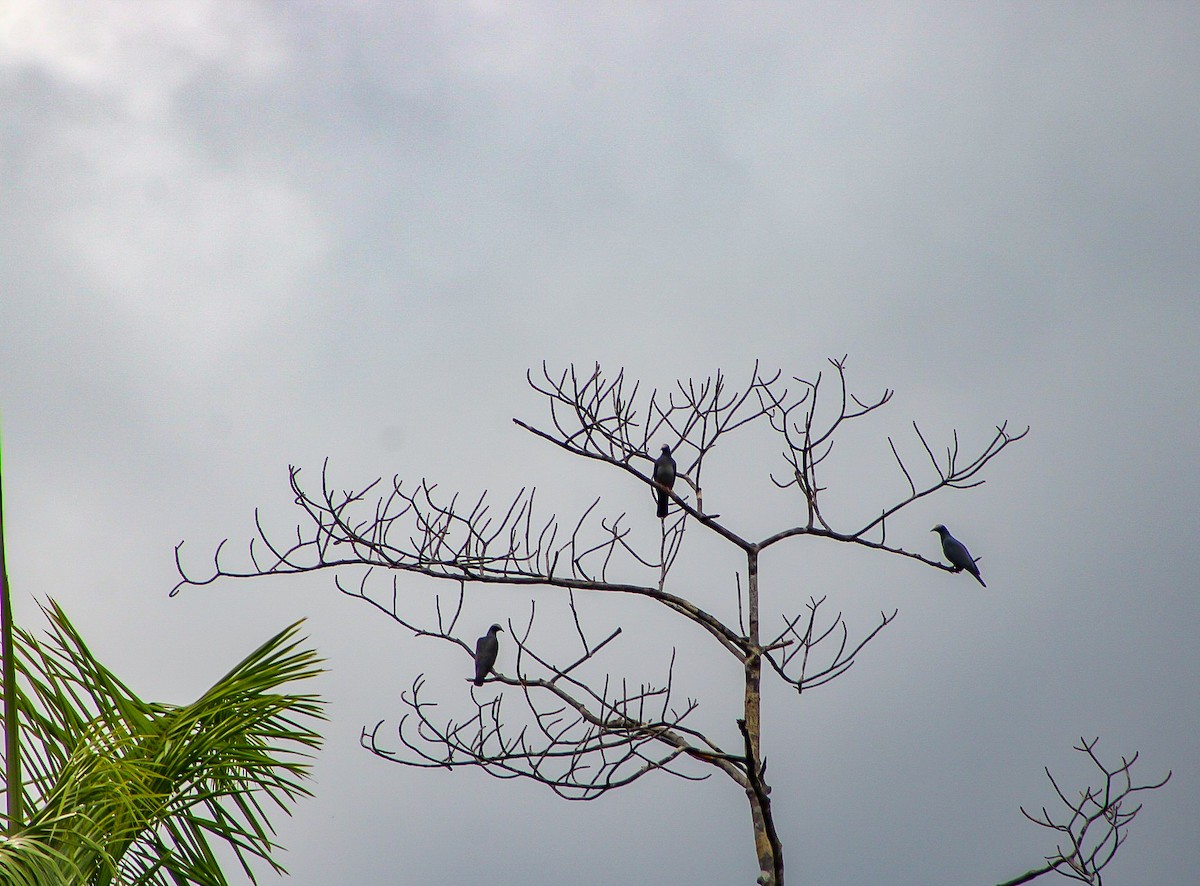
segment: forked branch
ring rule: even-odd
[[[756,362],[749,385],[742,391],[730,391],[722,371],[702,381],[677,381],[675,387],[666,391],[652,390],[646,399],[639,396],[639,383],[627,387],[622,369],[609,381],[597,362],[591,372],[583,376],[573,365],[554,376],[543,362],[540,378],[527,372],[528,385],[548,399],[554,432],[541,433],[574,453],[615,464],[630,465],[637,458],[652,460],[656,442],[672,446],[681,474],[687,474],[698,487],[704,457],[714,448],[720,437],[750,423],[766,412],[762,392],[772,387],[782,373],[764,376]],[[517,422],[531,431],[534,427]]]
[[[836,529],[823,513],[821,493],[827,490],[820,484],[818,469],[834,451],[834,435],[845,423],[867,415],[887,404],[895,393],[887,388],[875,399],[862,399],[848,392],[844,358],[829,360],[836,372],[837,386],[832,406],[822,398],[824,377],[819,373],[814,381],[796,378],[803,393],[796,399],[788,399],[786,390],[777,395],[766,385],[758,391],[772,428],[783,437],[785,445],[782,454],[789,467],[786,479],[770,476],[778,488],[798,487],[804,499],[807,516],[805,524],[779,532],[755,544],[758,551],[794,536],[809,535],[855,544],[921,561],[928,566],[954,571],[949,566],[887,542],[887,520],[920,499],[946,488],[965,489],[980,485],[985,481],[979,477],[984,467],[1004,449],[1029,434],[1029,426],[1018,433],[1009,432],[1007,422],[997,426],[996,433],[979,454],[966,460],[960,454],[957,430],[952,432],[953,444],[947,447],[944,460],[937,457],[917,423],[912,426],[933,470],[933,478],[918,484],[914,471],[905,463],[894,440],[888,437],[889,447],[908,485],[909,494],[884,508],[856,528]]]
[[[405,710],[395,727],[396,745],[387,745],[381,735],[385,720],[363,730],[360,742],[374,754],[405,766],[421,767],[477,766],[500,778],[526,778],[539,782],[568,800],[590,800],[657,770],[692,781],[709,777],[679,767],[688,758],[719,768],[742,784],[744,767],[739,755],[727,753],[684,722],[698,708],[698,701],[688,698],[678,705],[673,699],[674,653],[663,684],[613,682],[609,676],[591,684],[578,674],[620,636],[620,628],[594,643],[579,628],[580,653],[563,665],[536,651],[530,640],[537,608],[532,605],[523,628],[508,622],[508,632],[516,649],[514,674],[494,673],[483,685],[508,685],[518,691],[485,698],[472,686],[470,714],[461,719],[439,717],[436,703],[425,698],[426,676],[421,673],[399,697]],[[461,592],[447,621],[439,605],[437,625],[419,625],[363,590],[339,586],[342,592],[370,603],[416,636],[444,641],[470,654],[469,643],[453,633],[462,607]],[[578,627],[578,613],[571,598],[570,611]]]
[[[825,627],[818,626],[818,611],[828,598],[811,598],[807,606],[807,618],[803,614],[784,619],[785,625],[778,635],[765,646],[764,657],[780,677],[794,687],[798,693],[823,685],[842,675],[854,664],[857,654],[888,625],[898,616],[898,609],[889,614],[882,612],[880,622],[857,643],[851,644],[848,629],[841,612],[837,613]],[[815,651],[819,648],[833,652],[819,661]]]
[[[830,455],[834,446],[833,436],[843,423],[867,414],[884,405],[891,399],[894,392],[886,388],[877,400],[864,401],[849,393],[845,376],[845,357],[828,360],[837,372],[837,404],[830,412],[820,411],[823,375],[819,372],[815,380],[793,377],[803,390],[798,398],[790,400],[786,389],[777,393],[766,389],[761,396],[763,405],[771,425],[785,440],[783,456],[789,465],[791,476],[785,482],[772,477],[773,482],[782,489],[797,485],[804,496],[808,513],[807,527],[811,529],[819,523],[824,530],[831,530],[820,511],[819,494],[825,489],[818,484],[817,469]]]
[[[249,566],[229,565],[222,555],[225,541],[217,547],[210,570],[197,576],[182,563],[182,543],[176,547],[176,562],[181,578],[171,595],[188,586],[203,586],[225,577],[241,578],[367,567],[365,579],[376,569],[414,573],[455,582],[556,587],[566,590],[629,594],[648,597],[698,623],[735,656],[746,652],[743,638],[717,618],[685,599],[664,590],[665,576],[677,553],[681,521],[664,529],[665,537],[657,555],[638,548],[622,514],[615,518],[596,517],[598,500],[585,510],[569,533],[563,531],[556,517],[534,518],[535,491],[523,490],[500,508],[493,507],[486,493],[462,503],[459,496],[444,496],[436,485],[424,480],[410,487],[394,477],[389,489],[379,493],[379,479],[359,491],[336,490],[330,483],[325,463],[319,492],[311,495],[300,483],[300,468],[289,468],[294,499],[307,516],[307,525],[295,528],[295,539],[280,544],[256,517],[257,536],[249,544]],[[616,564],[643,568],[655,575],[654,585],[611,581],[610,573]]]
[[[1044,864],[1004,883],[999,886],[1018,886],[1053,871],[1070,879],[1099,886],[1103,883],[1102,874],[1128,836],[1128,828],[1142,808],[1142,803],[1131,800],[1135,794],[1163,787],[1171,777],[1171,772],[1157,782],[1135,784],[1132,778],[1132,768],[1139,754],[1121,758],[1121,765],[1110,768],[1102,763],[1094,751],[1098,738],[1087,741],[1081,738],[1075,749],[1084,754],[1103,775],[1103,783],[1097,787],[1087,786],[1075,796],[1066,794],[1048,768],[1045,773],[1064,809],[1052,814],[1045,806],[1033,814],[1021,806],[1021,813],[1034,824],[1057,833],[1059,841],[1054,854],[1047,856]]]

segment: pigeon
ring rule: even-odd
[[[655,460],[652,475],[654,482],[660,486],[657,490],[657,516],[661,519],[666,518],[668,511],[668,496],[666,490],[672,488],[676,478],[676,464],[671,455],[671,451],[669,445],[663,445],[661,455]]]
[[[956,571],[965,570],[974,576],[982,586],[986,587],[986,583],[981,579],[979,568],[964,544],[953,537],[943,524],[937,524],[931,531],[937,532],[940,536],[944,554]]]
[[[474,686],[481,686],[493,668],[498,654],[498,642],[497,633],[504,629],[498,624],[494,624],[489,628],[488,633],[478,639],[476,644],[475,661],[475,671]]]

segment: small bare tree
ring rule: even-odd
[[[756,367],[746,388],[731,391],[723,374],[644,395],[620,373],[609,379],[600,370],[527,373],[528,384],[550,405],[548,426],[515,420],[516,425],[571,454],[603,463],[658,491],[651,469],[653,443],[668,442],[678,462],[678,480],[668,494],[675,509],[651,540],[635,530],[626,516],[600,516],[598,498],[570,523],[536,515],[532,488],[495,507],[487,493],[467,501],[428,482],[375,481],[359,491],[335,490],[323,469],[319,491],[302,486],[299,468],[290,468],[291,487],[307,518],[293,540],[281,545],[259,523],[248,566],[227,567],[218,545],[211,570],[197,578],[186,572],[177,547],[180,588],[218,579],[359,568],[358,581],[335,580],[340,591],[375,606],[416,637],[432,638],[473,655],[472,637],[464,634],[459,622],[468,588],[495,584],[559,589],[574,626],[574,651],[547,650],[534,641],[535,605],[523,621],[506,625],[516,648],[513,673],[494,673],[490,680],[517,690],[482,699],[471,689],[472,708],[462,720],[440,717],[421,673],[401,696],[405,711],[388,739],[380,722],[362,731],[362,745],[385,759],[416,767],[478,766],[498,777],[532,778],[567,799],[589,800],[655,771],[695,780],[719,772],[733,781],[748,797],[762,884],[784,884],[783,851],[775,829],[760,742],[763,667],[801,694],[840,677],[897,613],[882,611],[874,624],[856,634],[824,597],[811,597],[802,611],[784,616],[777,630],[765,631],[760,615],[759,558],[769,547],[807,535],[909,559],[931,569],[956,570],[888,540],[887,521],[903,509],[938,491],[979,486],[987,463],[1030,429],[1012,433],[1002,423],[979,453],[962,455],[956,434],[940,456],[914,422],[914,444],[923,468],[909,463],[894,440],[887,440],[906,487],[896,500],[849,526],[835,526],[823,509],[822,470],[840,428],[888,404],[892,390],[865,401],[847,391],[844,359],[830,361],[833,373],[789,383]],[[674,649],[661,679],[635,683],[611,677],[603,661],[622,631],[590,636],[576,607],[579,594],[625,594],[649,599],[699,626],[744,675],[744,691],[736,718],[742,741],[726,747],[693,723],[699,700],[676,697]],[[784,474],[770,477],[779,488],[799,491],[806,521],[754,541],[705,506],[701,473],[716,446],[750,424],[770,428],[782,445]],[[746,565],[736,575],[737,622],[725,621],[674,592],[670,579],[686,533],[693,526],[738,549]],[[437,595],[434,611],[422,620],[398,577],[405,572],[452,582],[454,593]],[[1050,870],[1085,861],[1068,850]],[[392,579],[381,587],[375,576],[385,569]]]
[[[1094,751],[1098,738],[1088,741],[1081,738],[1075,749],[1084,754],[1103,775],[1103,785],[1097,788],[1087,787],[1079,793],[1078,800],[1067,796],[1047,767],[1046,774],[1065,810],[1054,815],[1044,805],[1039,814],[1030,813],[1022,806],[1021,811],[1030,821],[1059,835],[1056,851],[1045,858],[1044,864],[1000,885],[1011,886],[1027,883],[1052,871],[1071,879],[1097,886],[1104,884],[1102,874],[1128,835],[1128,827],[1143,806],[1128,800],[1133,794],[1163,787],[1171,777],[1171,771],[1159,781],[1135,785],[1132,778],[1132,768],[1138,757],[1137,752],[1128,758],[1122,757],[1120,766],[1110,768],[1102,763]]]

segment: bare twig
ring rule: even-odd
[[[794,687],[798,693],[826,684],[844,673],[854,664],[857,654],[888,625],[898,616],[898,609],[889,614],[882,612],[879,624],[857,643],[851,646],[849,640],[849,630],[840,611],[824,629],[817,628],[817,614],[827,597],[809,599],[807,622],[800,629],[801,615],[785,620],[785,627],[764,647],[764,657],[779,676]],[[810,669],[811,655],[824,640],[835,639],[836,650],[827,662],[814,670]],[[778,650],[782,655],[773,655]]]
[[[672,700],[672,663],[665,685],[644,684],[612,690],[607,680],[599,690],[573,675],[621,635],[620,627],[598,642],[589,641],[576,617],[580,652],[576,659],[560,666],[536,651],[529,641],[536,611],[534,606],[523,629],[509,623],[509,633],[515,646],[516,675],[497,673],[485,682],[520,688],[516,696],[482,699],[470,691],[475,713],[463,720],[446,720],[435,717],[436,703],[425,700],[426,677],[420,674],[399,698],[406,711],[395,726],[399,746],[386,746],[380,735],[385,720],[362,732],[362,744],[372,752],[391,761],[414,767],[478,766],[499,777],[524,777],[540,782],[568,800],[591,800],[657,769],[690,780],[709,777],[680,769],[674,764],[688,758],[718,767],[741,780],[739,757],[729,755],[683,722],[699,705],[691,698],[678,707]],[[341,591],[381,610],[415,636],[447,642],[471,656],[471,645],[442,626],[421,626],[366,593],[364,583],[356,589],[338,585]],[[515,697],[520,709],[510,711]]]
[[[1075,797],[1064,792],[1047,767],[1046,774],[1065,811],[1053,815],[1045,806],[1033,814],[1021,806],[1021,813],[1032,822],[1059,835],[1054,855],[1047,856],[1044,864],[999,885],[1014,886],[1028,882],[1052,871],[1070,879],[1099,886],[1103,883],[1102,874],[1128,836],[1128,827],[1143,807],[1141,803],[1131,803],[1130,798],[1136,793],[1156,790],[1165,785],[1172,775],[1170,771],[1160,781],[1134,785],[1131,772],[1139,754],[1121,758],[1121,764],[1111,768],[1102,763],[1094,751],[1098,738],[1088,741],[1081,738],[1075,749],[1084,754],[1104,776],[1102,786],[1085,788]]]

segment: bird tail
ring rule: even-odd
[[[484,681],[484,677],[478,676],[473,680],[473,684],[478,687],[483,685]]]
[[[972,573],[977,580],[982,586],[986,588],[987,586],[978,571]]]
[[[657,500],[658,505],[657,516],[661,519],[665,519],[668,514],[668,497],[666,491],[660,488],[657,492],[658,499]]]

